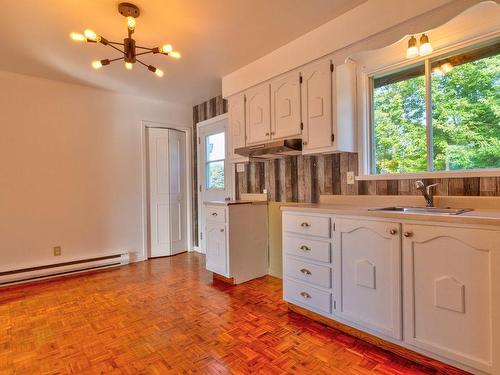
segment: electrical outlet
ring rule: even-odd
[[[349,185],[353,185],[355,182],[355,177],[354,172],[350,171],[348,172],[347,173],[347,184]]]
[[[245,164],[241,163],[237,163],[236,166],[236,172],[241,173],[241,172],[245,172]]]
[[[61,256],[62,250],[60,246],[57,246],[53,248],[53,252],[54,256]]]

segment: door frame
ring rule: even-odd
[[[199,232],[201,227],[202,223],[201,215],[203,202],[201,202],[199,192],[200,181],[198,179],[200,175],[199,150],[200,146],[200,142],[199,138],[200,128],[225,120],[227,120],[226,136],[226,154],[229,155],[226,159],[226,163],[230,163],[231,174],[230,172],[229,176],[231,180],[229,184],[229,195],[234,198],[235,191],[233,167],[231,162],[229,150],[230,145],[229,122],[229,117],[228,113],[225,113],[214,117],[197,123],[196,126],[196,130],[197,138],[196,142],[197,152],[197,166],[196,170],[197,180],[197,186],[195,187],[196,193],[198,197],[197,208],[197,212],[198,232]],[[194,247],[194,250],[204,254],[206,252],[199,245]],[[194,235],[198,236],[200,234],[198,233],[192,235],[194,239]]]
[[[146,120],[142,120],[140,125],[141,139],[141,155],[142,161],[141,165],[142,183],[142,211],[141,215],[143,230],[143,247],[142,255],[131,261],[136,261],[147,260],[150,256],[150,230],[149,207],[149,188],[148,184],[149,172],[149,163],[147,135],[147,128],[152,128],[171,129],[184,132],[186,135],[186,160],[187,174],[186,172],[187,203],[186,207],[187,211],[186,219],[187,231],[187,243],[188,251],[193,251],[193,238],[192,223],[193,219],[192,208],[192,199],[193,195],[192,191],[193,181],[193,164],[189,162],[192,158],[193,153],[192,148],[192,126],[188,125],[183,125],[172,123],[164,123]]]

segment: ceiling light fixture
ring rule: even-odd
[[[430,54],[433,50],[428,37],[425,33],[421,35],[420,40],[419,47],[417,47],[417,40],[415,36],[411,36],[408,41],[408,45],[406,53],[406,58],[413,58],[419,56],[424,56]]]
[[[136,62],[144,66],[150,71],[154,73],[159,77],[165,75],[163,71],[136,58],[147,54],[160,54],[167,55],[175,59],[179,59],[182,55],[178,52],[173,50],[173,48],[170,44],[166,44],[160,47],[149,48],[147,47],[137,46],[135,41],[132,37],[136,27],[136,19],[140,14],[140,10],[136,5],[128,3],[119,3],[118,10],[126,19],[128,31],[128,36],[124,39],[123,43],[110,41],[90,29],[86,29],[83,34],[72,32],[69,37],[74,41],[79,42],[86,41],[92,43],[100,43],[110,47],[120,52],[122,56],[112,59],[106,59],[94,61],[90,64],[96,70],[115,61],[122,60],[125,62],[125,66],[127,70],[132,70],[133,66]],[[141,53],[136,51],[141,49]]]

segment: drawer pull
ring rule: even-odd
[[[397,230],[395,229],[391,229],[390,232],[391,235],[395,235],[397,232]]]
[[[404,236],[407,237],[407,238],[412,236],[414,234],[411,232],[404,232]]]
[[[309,294],[306,292],[301,292],[300,295],[305,299],[309,299],[311,298],[310,294]]]
[[[212,216],[218,216],[218,215],[215,211],[214,213],[213,211]]]
[[[310,275],[312,274],[311,271],[310,271],[307,269],[304,268],[300,270],[300,272],[306,275]]]
[[[311,250],[308,246],[304,245],[303,245],[299,248],[304,251],[309,251]]]
[[[310,227],[310,224],[306,222],[302,222],[304,223],[301,223],[301,227],[306,227],[304,228]]]

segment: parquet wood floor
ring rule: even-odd
[[[288,310],[281,298],[281,280],[269,276],[234,287],[212,281],[211,274],[204,270],[204,256],[188,252],[171,258],[156,259],[107,271],[0,290],[0,374],[298,374],[364,374],[411,375],[439,373],[427,369]],[[457,370],[456,375],[464,373]]]

